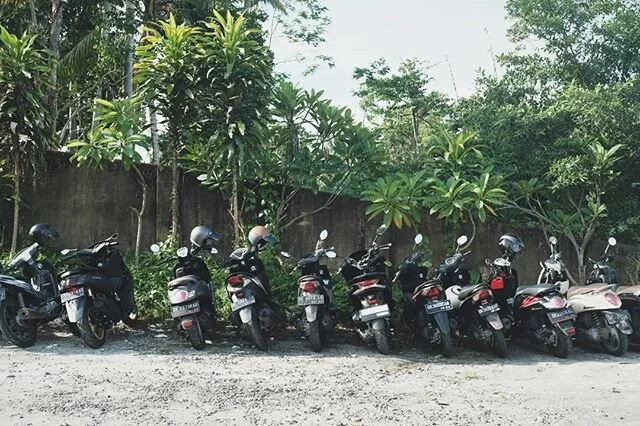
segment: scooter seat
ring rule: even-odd
[[[618,287],[616,291],[617,295],[627,295],[640,296],[640,285],[635,285],[637,286],[628,286]]]
[[[86,268],[82,269],[83,268],[75,268],[77,269],[72,269],[68,271],[63,272],[59,277],[61,280],[67,278],[71,276],[82,274],[87,274],[85,273],[90,272],[94,271],[94,270]]]
[[[187,276],[180,277],[173,280],[168,283],[168,287],[169,289],[173,289],[180,286],[186,285],[192,283],[201,281],[201,280],[198,276],[194,275],[185,275]]]
[[[525,295],[529,295],[536,296],[554,291],[558,290],[557,289],[556,285],[552,284],[535,284],[533,285],[522,285],[517,288],[515,294],[516,296]]]
[[[481,284],[472,285],[468,286],[462,287],[460,293],[457,295],[460,300],[462,300],[466,299],[471,295],[476,292],[480,290],[487,289],[486,285],[481,283]]]
[[[570,287],[567,293],[567,297],[570,297],[594,292],[598,292],[606,290],[612,286],[608,284],[600,283],[602,284],[593,284],[582,286]]]

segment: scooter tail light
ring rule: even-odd
[[[380,281],[376,279],[371,279],[373,280],[368,280],[359,282],[356,284],[360,287],[368,287],[378,283]]]
[[[482,290],[473,295],[473,300],[475,301],[479,301],[489,299],[492,295],[491,291],[487,290]]]
[[[313,293],[315,292],[317,287],[317,283],[314,281],[304,281],[300,283],[300,288],[301,288],[303,292],[309,293]]]
[[[619,297],[614,293],[610,291],[604,293],[604,297],[607,301],[613,305],[617,306],[621,305],[621,301]]]
[[[227,278],[227,283],[231,286],[235,287],[237,286],[241,286],[244,284],[244,280],[241,276],[237,275],[233,275]]]
[[[171,296],[171,301],[174,303],[179,303],[183,302],[188,299],[189,293],[185,290],[180,289],[174,291]]]
[[[439,297],[441,293],[441,289],[437,287],[434,286],[427,289],[422,293],[427,297],[431,299],[434,299]]]

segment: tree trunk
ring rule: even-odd
[[[171,191],[171,214],[172,218],[171,231],[175,242],[180,242],[180,233],[179,210],[179,180],[178,157],[178,144],[175,136],[175,132],[172,132],[171,167],[172,174]]]
[[[131,99],[133,92],[133,85],[134,41],[134,33],[127,34],[125,69],[125,92],[128,98]],[[134,17],[134,8],[132,2],[129,0],[126,3],[127,18],[132,28],[135,24]]]
[[[412,110],[412,120],[413,142],[413,148],[417,148],[419,140],[419,124],[417,112],[416,110]]]
[[[135,247],[135,254],[136,260],[139,256],[141,243],[142,233],[142,227],[144,214],[146,209],[147,199],[147,185],[143,175],[138,167],[134,165],[133,168],[137,175],[137,177],[142,189],[142,198],[141,202],[140,209],[136,210],[137,218],[137,227]]]
[[[160,151],[159,142],[158,127],[157,114],[154,108],[153,104],[149,109],[150,130],[152,143],[153,157],[153,164],[159,167],[160,163]]]
[[[61,33],[62,22],[63,0],[52,0],[51,22],[49,47],[54,54],[55,61],[52,62],[50,78],[52,87],[49,91],[48,96],[48,103],[50,107],[52,122],[52,129],[55,134],[57,124],[58,110],[57,69],[57,61],[59,58],[59,48]]]
[[[19,135],[14,131],[12,134],[12,140],[15,151],[14,156],[14,209],[13,224],[13,228],[11,246],[11,252],[15,253],[17,249],[18,239],[19,220],[20,216],[21,192],[21,181],[22,175],[21,164],[21,160],[18,148],[19,148]]]
[[[240,242],[240,225],[239,214],[238,191],[238,166],[234,163],[232,167],[232,202],[231,209],[233,222],[234,232],[234,245],[237,246]]]
[[[36,32],[37,34],[37,17],[36,13],[35,0],[29,0],[29,4],[31,19],[30,26],[31,24],[31,32],[35,34]]]

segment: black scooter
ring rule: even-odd
[[[308,337],[311,349],[317,352],[322,350],[327,332],[333,330],[335,323],[335,318],[331,308],[333,300],[333,291],[332,280],[328,267],[319,263],[323,257],[335,258],[336,254],[332,248],[324,249],[324,242],[328,235],[327,230],[323,230],[320,234],[314,251],[307,254],[298,260],[296,267],[300,269],[302,274],[298,281],[298,295],[297,304],[302,310],[296,327]],[[289,257],[288,253],[282,252],[282,256]]]
[[[210,272],[206,264],[198,255],[207,251],[192,245],[191,250],[183,246],[176,251],[177,256],[164,261],[178,261],[173,270],[173,279],[167,284],[169,302],[171,306],[171,315],[179,332],[185,336],[194,349],[201,350],[205,348],[205,337],[212,340],[215,329],[217,305]],[[156,243],[150,247],[152,252],[159,253],[161,248]],[[218,249],[212,248],[208,251],[212,254],[218,253]]]
[[[51,239],[57,238],[57,232],[48,225],[39,224],[32,227],[29,234],[34,243],[19,253],[11,261],[4,271],[0,264],[0,329],[5,337],[14,344],[23,348],[32,346],[36,342],[38,325],[54,320],[60,316],[62,309],[53,266],[47,262],[37,259],[43,246]]]
[[[375,240],[387,230],[386,226],[381,225],[377,230],[370,247],[364,250],[359,250],[349,255],[340,271],[349,286],[348,294],[349,302],[353,309],[352,318],[355,324],[358,335],[366,343],[374,343],[381,354],[389,354],[392,329],[391,318],[395,307],[392,295],[391,283],[387,274],[387,268],[390,264],[381,252],[390,248],[392,243],[378,246]]]
[[[438,279],[427,280],[428,268],[419,265],[424,256],[423,252],[417,251],[406,257],[398,269],[392,282],[398,282],[403,292],[403,319],[419,340],[429,345],[438,345],[443,356],[448,357],[453,354],[453,343],[449,318],[449,314],[453,309],[451,302],[447,299],[444,289]],[[414,250],[423,240],[422,234],[417,234],[414,240]]]
[[[69,323],[76,324],[80,337],[90,348],[101,348],[104,344],[107,330],[120,321],[133,328],[137,314],[136,307],[133,278],[118,249],[117,233],[104,240],[99,241],[86,249],[66,249],[61,252],[65,257],[63,260],[75,263],[75,267],[61,274],[59,283],[61,302],[65,304]]]
[[[247,248],[239,248],[233,251],[225,261],[223,267],[229,268],[231,274],[226,278],[227,292],[232,303],[232,322],[239,327],[242,335],[250,337],[258,349],[267,350],[267,335],[271,333],[276,323],[276,309],[270,293],[267,289],[269,281],[264,265],[258,256],[260,250],[255,244]]]

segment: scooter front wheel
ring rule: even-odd
[[[23,348],[30,347],[35,343],[37,336],[37,328],[35,322],[32,320],[23,321],[24,326],[17,322],[18,305],[16,299],[7,299],[0,301],[0,329],[6,338],[17,346]]]

